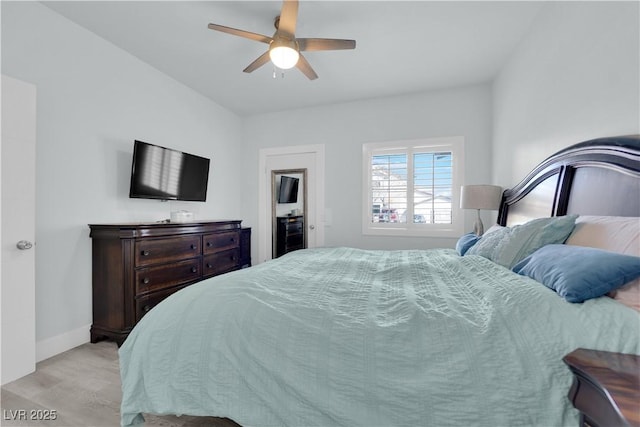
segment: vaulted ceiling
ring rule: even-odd
[[[344,38],[357,40],[356,50],[308,52],[304,55],[320,77],[312,82],[296,69],[275,73],[270,63],[249,74],[241,71],[267,49],[265,44],[208,29],[207,23],[221,24],[271,36],[274,31],[273,23],[281,8],[280,1],[71,1],[65,2],[47,1],[43,4],[239,115],[246,115],[460,86],[491,81],[530,29],[544,2],[426,1],[302,1],[300,1],[296,37]]]

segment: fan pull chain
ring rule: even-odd
[[[278,69],[275,65],[273,68],[273,79],[276,79],[277,77],[277,71]],[[284,78],[285,74],[283,69],[281,72],[281,78]]]

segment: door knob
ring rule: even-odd
[[[315,228],[315,227],[313,224],[308,227],[312,230],[316,229]]]
[[[33,246],[34,245],[30,242],[25,240],[20,240],[22,241],[17,242],[16,247],[21,250],[27,250],[32,248]]]

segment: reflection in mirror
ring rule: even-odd
[[[294,250],[307,248],[306,230],[307,216],[307,190],[307,169],[288,169],[286,170],[273,170],[271,177],[272,223],[272,257],[276,258]]]

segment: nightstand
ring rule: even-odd
[[[566,355],[563,360],[569,367],[574,375],[574,381],[568,395],[569,399],[580,412],[580,426],[602,427],[609,426],[633,426],[640,427],[640,356],[634,355],[584,349],[580,348]]]

